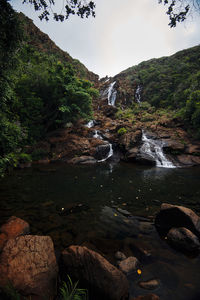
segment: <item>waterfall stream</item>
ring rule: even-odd
[[[172,162],[167,159],[163,151],[163,142],[159,140],[155,140],[148,138],[144,132],[143,130],[142,132],[142,138],[143,144],[139,151],[142,153],[144,153],[151,157],[155,160],[156,164],[157,167],[170,168],[176,168],[176,167]]]
[[[96,162],[104,162],[105,161],[112,156],[113,156],[113,150],[112,145],[113,144],[109,143],[109,151],[107,155],[104,159],[99,160]]]
[[[142,86],[140,85],[138,85],[135,93],[135,98],[137,103],[140,104],[141,102],[141,96]]]
[[[113,82],[109,85],[108,90],[108,105],[113,106],[115,106],[115,104],[117,92],[114,88],[114,86],[116,82]]]

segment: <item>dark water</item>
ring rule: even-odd
[[[199,257],[189,258],[171,249],[157,234],[151,222],[158,211],[162,202],[184,205],[200,213],[200,168],[176,169],[150,168],[126,164],[118,164],[114,166],[107,164],[101,164],[97,166],[71,166],[63,164],[53,164],[44,166],[36,166],[29,169],[16,171],[0,181],[0,224],[13,214],[28,221],[31,227],[31,232],[35,234],[49,234],[53,239],[56,247],[60,249],[72,244],[87,244],[97,249],[106,255],[112,262],[114,252],[121,249],[128,255],[137,255],[141,262],[142,275],[133,274],[131,281],[132,296],[149,293],[138,286],[138,281],[158,278],[161,282],[159,288],[153,292],[159,295],[164,300],[200,300],[200,262]],[[145,256],[141,249],[150,255]],[[135,218],[139,216],[148,219]]]

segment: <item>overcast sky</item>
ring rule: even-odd
[[[107,76],[113,76],[124,70],[145,60],[170,55],[180,50],[200,44],[200,15],[189,19],[186,23],[179,24],[176,28],[171,29],[168,25],[169,21],[163,5],[159,5],[157,0],[93,0],[96,4],[96,17],[83,20],[76,16],[72,16],[67,20],[62,23],[54,21],[40,21],[36,13],[30,4],[21,4],[23,0],[11,0],[11,3],[15,9],[22,12],[34,21],[35,25],[39,27],[43,32],[47,33],[52,40],[62,49],[67,52],[74,58],[78,59],[90,70],[102,77]],[[56,0],[61,4],[62,0]]]

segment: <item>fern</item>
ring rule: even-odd
[[[88,293],[86,289],[83,289],[77,288],[78,284],[78,280],[74,285],[69,275],[68,276],[68,282],[63,282],[63,284],[61,288],[60,287],[61,297],[62,295],[61,299],[64,300],[87,300],[88,298]]]

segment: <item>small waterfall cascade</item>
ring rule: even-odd
[[[163,151],[163,142],[162,142],[158,140],[154,140],[150,138],[148,138],[144,132],[143,130],[142,133],[142,138],[143,144],[141,148],[140,147],[140,152],[148,154],[151,157],[156,161],[156,165],[157,167],[170,168],[176,168],[176,167],[172,162],[167,159]]]
[[[141,102],[141,96],[142,86],[140,85],[138,85],[135,93],[135,98],[137,103],[140,104]]]
[[[112,156],[113,156],[113,150],[112,145],[113,144],[109,143],[109,151],[107,155],[104,159],[99,160],[96,162],[104,162],[105,161]]]
[[[90,120],[85,126],[88,128],[91,128],[95,125],[94,120]]]
[[[115,106],[115,104],[117,92],[114,88],[114,86],[116,82],[117,81],[115,81],[111,83],[108,88],[108,105],[113,106]]]
[[[94,130],[94,134],[93,137],[99,139],[103,140],[102,136],[100,135],[98,130]]]

